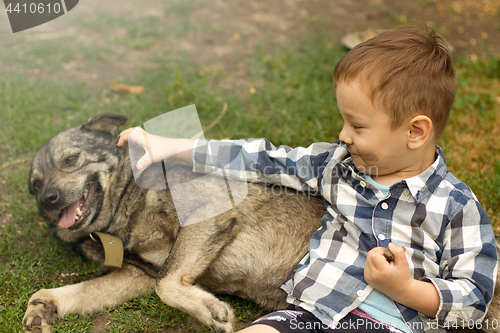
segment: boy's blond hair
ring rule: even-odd
[[[347,83],[351,80],[359,79],[361,83],[366,83],[367,93],[374,105],[378,104],[388,113],[392,120],[391,129],[396,128],[414,116],[421,114],[426,115],[433,121],[434,137],[436,141],[442,134],[445,128],[454,99],[456,91],[456,77],[451,54],[441,37],[424,27],[409,25],[385,31],[371,39],[358,45],[346,54],[337,64],[334,71],[334,87],[343,82]]]

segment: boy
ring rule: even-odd
[[[338,107],[345,124],[336,143],[314,143],[307,148],[274,147],[265,139],[231,141],[231,147],[216,141],[175,140],[151,136],[147,145],[142,134],[131,135],[134,129],[125,130],[120,136],[119,147],[129,139],[149,148],[153,156],[145,155],[138,161],[138,170],[153,162],[175,156],[194,166],[194,172],[210,172],[224,167],[216,156],[243,155],[244,165],[229,165],[229,173],[236,177],[243,173],[248,180],[280,184],[300,190],[319,191],[324,198],[327,210],[322,219],[322,226],[312,237],[307,255],[282,287],[288,294],[289,308],[265,316],[243,331],[250,332],[340,332],[358,331],[373,332],[443,332],[448,328],[481,320],[492,297],[497,270],[497,262],[494,236],[490,222],[471,190],[447,171],[442,152],[436,144],[445,127],[455,94],[456,78],[450,53],[440,42],[440,38],[423,28],[407,26],[386,31],[348,52],[335,68],[334,77]],[[382,253],[387,246],[394,255],[394,261],[388,262]]]

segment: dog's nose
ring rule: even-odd
[[[60,199],[60,195],[58,190],[54,189],[50,189],[45,192],[42,197],[42,201],[45,205],[50,206],[54,206],[58,204]]]

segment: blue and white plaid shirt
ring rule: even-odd
[[[440,306],[435,320],[397,303],[396,307],[412,332],[442,332],[462,324],[470,325],[483,318],[492,298],[497,271],[497,259],[494,235],[490,221],[475,196],[469,188],[448,172],[441,149],[437,146],[436,161],[420,175],[400,181],[390,187],[389,195],[385,196],[358,173],[345,146],[338,143],[315,143],[306,148],[275,147],[265,139],[209,141],[200,139],[196,141],[193,153],[194,171],[202,173],[221,172],[236,178],[283,185],[297,190],[319,193],[325,200],[326,211],[322,218],[322,225],[311,238],[308,253],[282,287],[288,294],[287,301],[310,311],[325,324],[333,328],[348,313],[359,306],[373,289],[364,279],[364,268],[367,252],[377,246],[386,247],[391,242],[405,247],[412,277],[434,283],[440,297]]]

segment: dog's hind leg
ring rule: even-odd
[[[230,213],[225,213],[214,221],[202,222],[182,228],[178,236],[174,246],[159,276],[156,287],[156,291],[160,298],[168,305],[181,310],[193,316],[204,324],[209,326],[216,332],[233,332],[234,314],[229,305],[221,301],[212,294],[195,285],[196,279],[202,275],[213,260],[218,256],[220,252],[233,238],[236,231],[236,218],[232,217]]]

